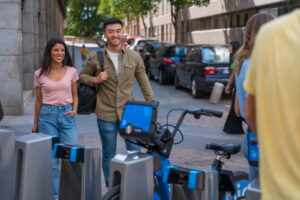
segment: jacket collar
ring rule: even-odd
[[[122,52],[124,54],[126,50],[126,48],[123,44],[121,51],[119,52]],[[104,53],[107,54],[107,49],[108,49],[106,44],[103,48]]]

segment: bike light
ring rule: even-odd
[[[207,75],[217,75],[218,73],[215,67],[211,66],[208,66],[207,68],[206,66],[202,72],[202,74]]]
[[[125,130],[126,135],[127,134],[131,134],[132,132],[132,125],[131,124],[127,125],[127,126]]]

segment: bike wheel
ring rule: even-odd
[[[230,192],[224,192],[226,193],[222,196],[221,200],[240,200],[245,199],[246,191],[249,184],[248,175],[246,172],[239,171],[235,171],[237,172],[234,172],[234,186],[236,191],[235,194],[231,195],[233,194]]]
[[[116,185],[114,186],[110,189],[107,192],[101,199],[102,200],[119,200],[120,198],[120,185]]]

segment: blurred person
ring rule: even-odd
[[[236,116],[235,109],[234,111],[235,97],[235,89],[234,76],[235,78],[234,71],[234,56],[237,51],[240,47],[241,46],[239,42],[237,41],[231,41],[228,48],[230,55],[230,59],[229,66],[230,74],[230,78],[225,89],[225,93],[229,94],[232,93],[232,101],[230,109],[226,120],[224,126],[223,131],[227,133],[234,134],[242,134],[244,133],[243,126],[243,119],[240,117]]]
[[[108,186],[110,162],[116,153],[116,144],[118,131],[123,109],[127,101],[134,99],[133,95],[134,79],[136,79],[140,87],[144,97],[148,101],[153,100],[154,96],[147,75],[146,75],[143,61],[138,53],[123,46],[122,37],[123,39],[123,24],[121,20],[114,18],[110,18],[103,23],[104,27],[104,35],[107,40],[107,45],[103,48],[104,64],[104,70],[102,73],[100,70],[97,54],[97,52],[93,52],[90,57],[89,57],[85,66],[80,73],[80,81],[88,85],[100,87],[97,96],[96,110],[97,122],[102,145],[102,167],[106,184]],[[126,140],[126,146],[127,150],[140,150],[140,147]]]
[[[243,83],[249,67],[251,54],[254,46],[255,38],[261,26],[275,18],[273,16],[265,13],[256,14],[249,18],[245,28],[245,34],[244,43],[241,48],[237,51],[234,64],[235,64],[235,80],[236,90],[235,109],[237,116],[242,116],[245,120],[245,115],[244,106],[246,98],[248,94],[243,87]],[[244,137],[243,146],[243,152],[245,157],[248,158],[248,139],[247,134],[252,131],[248,127],[247,133]],[[249,166],[249,180],[251,181],[258,176],[258,167],[254,166]]]
[[[299,76],[300,72],[299,60],[300,54],[300,10],[298,9],[291,13],[281,17],[265,25],[258,34],[254,49],[251,58],[251,62],[248,74],[244,83],[244,87],[250,96],[246,99],[245,112],[246,120],[248,121],[251,128],[257,134],[260,151],[260,183],[262,190],[262,200],[300,200],[300,175],[299,171],[300,161],[300,150],[299,146],[300,136],[300,117],[299,106],[300,92],[299,88],[300,84],[300,80]]]
[[[88,52],[89,52],[87,48],[86,49],[85,44],[83,44],[81,51],[82,60],[83,66],[87,57]]]
[[[56,38],[52,38],[47,43],[42,60],[41,67],[35,72],[34,81],[35,89],[36,93],[34,122],[32,130],[33,133],[41,133],[53,136],[58,136],[61,143],[76,143],[77,139],[76,122],[74,117],[77,113],[78,100],[77,91],[77,80],[79,79],[77,71],[72,65],[72,61],[66,45],[63,40]],[[53,159],[53,186],[54,192],[53,197],[54,199],[58,198],[59,170],[58,159]]]

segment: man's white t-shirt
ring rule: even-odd
[[[119,68],[118,64],[119,66],[118,61],[119,53],[115,53],[108,50],[107,51],[107,52],[109,56],[113,63],[116,73],[117,77],[119,74]]]

